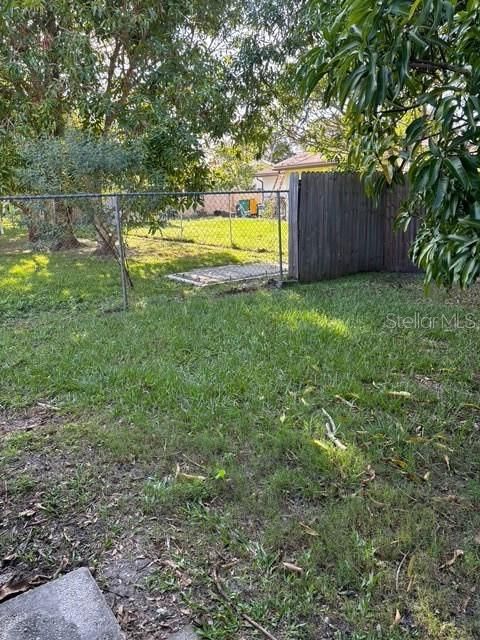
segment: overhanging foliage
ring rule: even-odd
[[[469,286],[480,276],[480,179],[479,175],[480,101],[480,6],[477,1],[433,0],[388,0],[378,3],[361,0],[347,0],[329,7],[319,0],[312,0],[312,9],[317,17],[318,32],[317,43],[305,57],[301,71],[301,82],[306,94],[312,93],[321,80],[326,84],[323,93],[326,103],[341,104],[345,109],[351,136],[351,160],[361,171],[372,191],[377,192],[387,184],[402,180],[408,175],[412,192],[401,221],[406,225],[412,216],[421,216],[422,225],[412,250],[413,260],[426,271],[426,278],[448,286],[458,283],[462,286]]]

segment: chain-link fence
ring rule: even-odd
[[[90,299],[113,304],[121,288],[123,305],[126,309],[129,295],[138,290],[143,297],[161,290],[177,281],[198,284],[263,277],[282,277],[287,259],[288,196],[286,192],[248,192],[81,194],[46,196],[15,196],[0,198],[0,285],[5,292],[1,300],[28,308],[38,296],[50,302],[46,306],[70,304],[74,306]]]

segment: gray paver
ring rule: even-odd
[[[82,567],[60,578],[0,604],[0,640],[124,640],[124,636],[112,612],[108,607],[102,594],[88,569]]]
[[[175,634],[169,636],[167,640],[198,640],[198,637],[193,628],[189,625]]]
[[[197,286],[205,286],[215,284],[234,282],[238,282],[246,280],[278,276],[280,272],[279,265],[267,263],[251,263],[253,264],[231,265],[215,267],[198,268],[185,272],[168,275],[167,278]]]

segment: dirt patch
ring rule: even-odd
[[[38,404],[27,408],[21,411],[11,412],[0,412],[0,436],[16,432],[28,431],[65,422],[65,416],[60,414],[54,406],[47,403],[38,403]]]
[[[29,581],[39,575],[47,582],[78,567],[89,567],[128,638],[135,640],[164,640],[192,621],[192,612],[186,608],[176,584],[165,591],[148,581],[152,573],[156,573],[158,583],[163,584],[163,575],[170,576],[172,571],[168,563],[169,552],[153,534],[155,520],[143,513],[141,499],[144,480],[154,472],[140,465],[106,461],[97,449],[83,444],[80,450],[68,451],[47,430],[39,432],[40,438],[45,438],[46,446],[39,450],[21,452],[9,461],[2,470],[4,480],[0,485],[0,587],[8,582]],[[61,418],[52,408],[36,406],[16,415],[2,416],[2,426],[6,433],[42,427],[61,422]]]
[[[414,377],[417,383],[421,386],[433,392],[438,395],[442,394],[443,388],[442,384],[425,375],[416,374]]]
[[[159,570],[158,559],[142,555],[134,558],[130,555],[134,552],[142,554],[142,549],[138,547],[131,549],[117,547],[110,556],[105,557],[98,568],[96,576],[108,603],[114,612],[123,630],[129,638],[141,640],[148,638],[154,640],[164,640],[189,622],[191,612],[181,605],[178,593],[168,592],[159,594],[151,592],[148,582]]]

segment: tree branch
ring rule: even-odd
[[[444,62],[439,62],[417,59],[411,59],[410,66],[415,69],[429,73],[434,73],[439,70],[447,71],[451,71],[455,73],[459,73],[465,75],[471,75],[471,70],[465,67],[458,66],[449,64]]]
[[[379,112],[380,117],[381,116],[390,114],[401,113],[405,113],[409,111],[417,109],[424,105],[421,103],[413,103],[415,104],[405,106],[403,107],[393,107],[390,109],[384,110]]]

